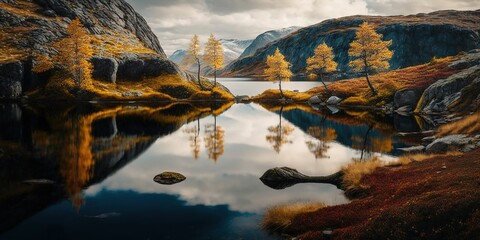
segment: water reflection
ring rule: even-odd
[[[272,146],[275,151],[275,152],[280,153],[281,149],[281,148],[284,144],[293,143],[291,142],[293,141],[289,140],[289,135],[293,134],[294,129],[291,125],[287,124],[286,124],[282,126],[282,121],[283,117],[282,115],[284,107],[283,104],[280,108],[279,115],[279,121],[278,125],[268,127],[268,133],[266,137],[267,142],[269,142]]]
[[[307,106],[298,105],[284,106],[235,105],[215,102],[211,103],[174,103],[162,105],[135,105],[21,106],[14,104],[0,105],[0,190],[0,233],[12,228],[19,234],[38,222],[28,221],[21,225],[17,225],[43,209],[42,216],[73,231],[78,223],[63,221],[78,215],[97,216],[105,213],[118,212],[122,216],[135,208],[109,209],[106,205],[96,206],[105,192],[133,193],[139,196],[169,196],[181,201],[185,210],[190,206],[209,206],[215,208],[222,206],[234,215],[240,213],[241,217],[230,221],[228,234],[234,234],[232,230],[247,222],[256,222],[265,208],[277,203],[296,201],[321,201],[330,204],[340,204],[348,201],[336,187],[322,184],[306,184],[279,191],[264,186],[258,179],[267,169],[280,166],[288,166],[308,175],[327,175],[335,172],[354,158],[360,159],[373,154],[398,155],[397,147],[409,146],[411,139],[404,139],[396,135],[394,119],[365,113],[343,112],[333,115],[313,110]],[[180,172],[188,178],[176,186],[160,186],[152,181],[153,176],[168,170]],[[26,184],[24,180],[50,180],[55,184]],[[258,226],[254,224],[244,228],[245,232],[259,234]],[[75,213],[66,210],[64,199],[69,199]],[[146,201],[144,197],[137,197],[133,205],[140,206]],[[188,211],[179,211],[180,218],[189,218]],[[115,228],[119,227],[107,217],[108,227]],[[89,224],[97,218],[87,218],[82,220]],[[126,194],[119,194],[117,201],[123,201]],[[92,207],[97,209],[95,215],[91,211]],[[143,215],[147,210],[135,214]],[[58,202],[62,202],[61,206],[53,204]]]

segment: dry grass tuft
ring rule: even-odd
[[[261,227],[266,230],[271,231],[281,231],[289,226],[292,222],[295,217],[300,214],[305,213],[313,212],[325,207],[327,206],[322,203],[315,203],[312,202],[308,203],[300,203],[282,204],[274,206],[268,209],[261,223]]]
[[[453,151],[454,152],[449,152],[445,154],[429,154],[421,153],[413,154],[409,154],[401,156],[394,162],[387,164],[391,166],[402,165],[402,166],[407,165],[413,162],[419,162],[435,158],[449,156],[461,156],[462,154],[461,152]]]
[[[370,158],[372,159],[361,161],[355,161],[342,168],[343,173],[344,171],[343,184],[347,190],[357,188],[365,188],[361,184],[361,180],[363,176],[371,173],[377,168],[383,166],[383,162],[377,157]]]
[[[290,99],[296,102],[304,102],[310,99],[315,94],[300,92],[296,92],[285,90],[284,89],[283,93],[286,99]],[[277,100],[281,99],[281,95],[279,90],[275,89],[270,89],[265,91],[261,94],[253,97],[250,99],[254,101],[271,100]]]
[[[439,137],[455,134],[464,134],[473,135],[480,134],[480,112],[477,112],[458,121],[452,122],[444,125],[439,128],[437,136],[441,136]]]

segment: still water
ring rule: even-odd
[[[308,175],[325,175],[333,173],[352,161],[379,155],[391,160],[401,153],[398,148],[417,144],[415,139],[398,137],[398,131],[417,131],[426,127],[417,120],[395,116],[379,116],[368,113],[340,112],[334,115],[327,111],[314,111],[308,106],[298,105],[271,107],[252,104],[214,103],[197,105],[183,104],[114,106],[106,105],[53,106],[22,106],[15,104],[0,104],[0,239],[277,239],[261,231],[259,224],[265,209],[275,204],[302,201],[319,201],[332,205],[348,202],[341,190],[329,184],[300,184],[281,190],[274,190],[264,185],[258,178],[269,168],[288,166]],[[186,176],[187,180],[175,185],[161,185],[153,181],[154,176],[165,171],[178,172]]]

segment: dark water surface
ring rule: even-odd
[[[332,116],[328,110],[315,111],[306,106],[269,107],[255,104],[211,103],[199,103],[195,105],[182,103],[147,106],[133,105],[120,106],[98,105],[58,106],[53,104],[45,106],[21,106],[17,104],[0,104],[0,239],[275,239],[260,230],[259,224],[265,209],[275,204],[300,201],[319,201],[332,205],[349,202],[335,186],[324,184],[301,184],[282,190],[274,190],[262,184],[259,178],[269,168],[287,166],[309,175],[325,175],[333,173],[352,161],[378,155],[390,160],[401,153],[398,148],[417,144],[418,139],[398,136],[398,131],[417,131],[425,126],[418,119],[378,116],[367,113],[340,112]],[[184,174],[188,179],[176,185],[159,185],[152,180],[154,176],[165,171],[174,171]]]

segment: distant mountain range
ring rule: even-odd
[[[263,47],[270,43],[279,39],[301,28],[300,27],[292,26],[293,27],[284,28],[276,30],[267,31],[259,35],[253,40],[224,39],[220,40],[224,49],[224,55],[225,59],[224,64],[226,66],[240,58],[253,55],[258,49]],[[184,49],[179,49],[169,56],[170,60],[180,65],[185,65],[184,60],[187,55],[187,51]],[[196,71],[196,67],[195,63],[188,66],[184,66],[185,69],[193,72]],[[202,74],[207,74],[210,72],[210,68],[203,66],[201,70]]]

